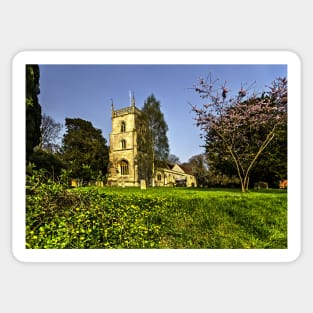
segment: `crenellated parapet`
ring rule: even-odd
[[[134,106],[130,106],[120,109],[116,110],[112,110],[112,118],[119,117],[124,115],[133,114],[138,114],[142,112],[136,107]]]

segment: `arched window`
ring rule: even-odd
[[[120,163],[120,174],[123,175],[128,175],[129,173],[129,171],[128,162],[124,160],[123,159]]]
[[[124,140],[121,140],[121,147],[122,149],[126,149],[126,140],[122,139]]]
[[[126,130],[126,124],[123,120],[121,123],[121,132],[125,132]]]

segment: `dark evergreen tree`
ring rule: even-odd
[[[267,182],[270,187],[277,187],[280,181],[287,178],[287,124],[277,132],[277,135],[270,144],[268,148],[259,159],[251,173],[251,187],[255,183],[260,181]]]
[[[38,95],[40,91],[39,83],[40,75],[39,65],[26,65],[26,161],[29,161],[35,147],[40,144],[40,140],[41,132],[40,134],[41,118],[41,107],[38,100]]]
[[[66,132],[63,138],[63,150],[62,157],[68,167],[72,172],[72,177],[88,181],[97,179],[107,173],[108,159],[108,149],[106,140],[102,135],[102,130],[94,128],[91,122],[78,118],[66,118],[65,120]]]

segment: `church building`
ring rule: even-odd
[[[138,153],[137,136],[139,136],[136,126],[137,117],[142,113],[135,105],[135,100],[132,95],[130,105],[121,109],[115,110],[112,103],[112,130],[110,134],[109,168],[108,185],[113,186],[121,186],[125,187],[132,186],[139,186],[140,184],[138,164]],[[196,179],[188,170],[177,164],[173,165],[168,164],[165,168],[154,168],[154,173],[151,184],[153,186],[171,186],[180,185],[189,187],[196,186]]]

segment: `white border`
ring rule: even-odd
[[[13,254],[17,260],[25,262],[291,262],[299,257],[301,249],[301,140],[301,66],[299,57],[294,52],[284,51],[27,51],[18,53],[14,58],[12,65],[13,76],[12,87],[12,192],[12,244]],[[54,249],[48,250],[25,249],[25,64],[288,64],[288,249],[162,249],[149,250],[117,249],[109,250],[103,249],[71,249],[63,250]]]

